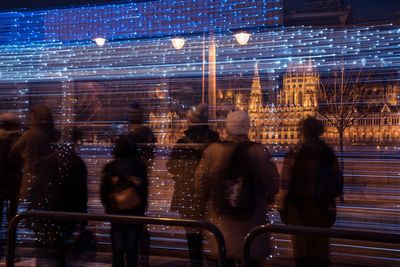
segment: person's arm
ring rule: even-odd
[[[195,174],[195,192],[197,196],[200,200],[202,204],[202,206],[205,206],[209,196],[211,179],[210,166],[211,168],[211,156],[210,149],[212,145],[205,149],[205,150],[198,166],[197,167]]]
[[[22,134],[18,139],[14,141],[11,147],[10,153],[9,156],[10,162],[14,162],[16,161],[18,162],[22,162],[22,155],[25,149],[26,145],[26,135],[24,134]]]
[[[260,146],[261,151],[260,152],[262,163],[258,166],[262,166],[261,169],[261,177],[264,177],[262,182],[265,190],[265,194],[267,199],[269,203],[273,203],[274,201],[275,196],[277,193],[279,189],[279,173],[275,163],[273,160],[271,155],[267,148],[263,148]]]
[[[340,165],[337,157],[334,154],[333,167],[332,165],[334,173],[337,178],[337,182],[338,186],[337,190],[338,192],[337,196],[340,197],[341,202],[344,202],[344,178],[342,173],[340,169]]]
[[[110,179],[109,166],[107,165],[103,168],[101,181],[100,190],[100,199],[103,206],[106,210],[108,209],[109,201],[109,196],[111,189]]]

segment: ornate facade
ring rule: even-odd
[[[228,113],[235,109],[247,110],[251,119],[250,139],[265,144],[291,145],[297,143],[299,139],[298,128],[300,121],[309,116],[317,116],[325,126],[324,138],[332,142],[338,142],[338,132],[328,121],[318,114],[318,96],[320,88],[320,76],[312,61],[307,61],[291,64],[284,75],[282,87],[276,98],[275,104],[271,103],[264,105],[263,93],[257,64],[256,64],[250,92],[245,92],[231,88],[217,92],[217,127],[222,137],[225,137],[224,122]],[[400,121],[398,97],[399,97],[399,88],[397,84],[369,83],[372,94],[368,101],[374,104],[374,110],[364,117],[358,118],[353,126],[348,127],[344,133],[344,140],[346,144],[365,144],[370,143],[376,145],[400,142],[399,125]],[[180,118],[174,111],[161,116],[156,116],[154,112],[150,116],[151,126],[159,135],[159,143],[173,143],[179,138],[186,127],[185,118]]]

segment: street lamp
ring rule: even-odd
[[[209,119],[212,121],[216,119],[216,46],[215,39],[213,33],[210,36],[210,41],[208,47],[208,97],[209,115]],[[204,96],[205,89],[205,73],[206,55],[205,34],[203,34],[203,48],[202,55],[203,53],[202,66],[202,102],[205,102],[205,94]],[[241,45],[247,44],[251,35],[244,31],[234,34],[236,41]],[[175,37],[171,39],[172,44],[175,49],[182,49],[185,43],[185,39],[181,37]]]
[[[94,38],[93,41],[99,46],[103,46],[105,44],[106,40],[107,39],[100,37],[96,37],[98,38]]]
[[[171,41],[174,48],[178,50],[182,49],[185,43],[185,39],[180,37],[174,37],[176,38],[172,38]]]
[[[248,33],[244,31],[234,34],[235,37],[237,42],[241,45],[246,45],[248,42],[250,38],[251,34]]]

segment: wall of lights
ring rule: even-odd
[[[253,28],[280,25],[282,20],[281,0],[192,0],[188,1],[184,0],[162,1],[154,1],[140,2],[89,7],[84,7],[48,10],[25,12],[9,12],[0,14],[2,25],[0,29],[0,44],[28,42],[59,41],[85,40],[100,37],[110,39],[143,38],[160,36],[190,34],[206,31],[221,32],[243,28]]]
[[[208,62],[203,62],[203,50],[207,53],[213,39],[216,43],[217,90],[238,89],[250,90],[255,62],[258,66],[263,93],[275,96],[282,87],[282,76],[292,64],[310,60],[321,75],[328,74],[340,67],[377,73],[381,80],[373,82],[398,82],[400,66],[400,27],[391,25],[363,26],[342,28],[282,27],[264,28],[281,25],[281,0],[223,0],[176,0],[172,1],[156,1],[126,4],[21,12],[0,13],[0,111],[17,111],[23,121],[30,106],[39,103],[48,105],[53,111],[59,127],[68,130],[68,126],[73,124],[85,128],[87,142],[96,144],[81,150],[89,167],[91,192],[90,212],[102,212],[97,196],[98,178],[102,167],[110,158],[108,143],[109,138],[125,131],[123,123],[129,115],[129,104],[134,100],[144,103],[148,113],[155,110],[159,112],[161,123],[165,124],[169,111],[173,110],[183,117],[187,109],[200,102],[203,66],[208,70]],[[395,160],[376,160],[371,163],[380,172],[365,170],[364,161],[347,161],[347,178],[364,180],[366,184],[379,179],[379,190],[367,188],[366,194],[370,196],[372,191],[386,205],[384,211],[376,210],[376,200],[365,199],[363,192],[351,195],[358,205],[356,210],[351,205],[340,211],[342,225],[375,229],[399,229],[395,226],[399,206],[392,200],[399,196],[394,185],[388,194],[382,181],[397,185],[396,180],[400,171]],[[169,210],[170,200],[174,185],[163,167],[167,158],[168,147],[160,146],[161,153],[153,169],[149,216],[178,216]],[[229,31],[240,28],[258,30],[253,32],[247,45],[239,45]],[[173,48],[170,38],[175,35],[185,35],[186,43],[180,51]],[[154,232],[183,233],[163,226],[151,228]],[[91,40],[95,37],[103,37],[107,39],[105,46],[98,46]],[[361,188],[354,182],[351,191],[364,190],[365,184]],[[373,212],[378,212],[382,221],[375,223]],[[365,151],[353,150],[354,155],[365,155]],[[376,155],[376,150],[368,152],[371,157]],[[276,214],[271,213],[271,221],[276,220]],[[366,225],[366,219],[374,222]]]

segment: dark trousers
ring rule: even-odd
[[[35,255],[37,263],[37,266],[56,267],[67,267],[66,260],[66,252],[65,243],[62,238],[57,238],[47,242],[41,241],[43,242],[36,241],[35,248],[36,246]]]
[[[330,245],[329,238],[326,237],[312,236],[292,235],[293,250],[295,263],[295,267],[326,267],[330,266],[329,254],[330,252]]]
[[[7,215],[6,213],[7,219],[6,218],[7,225],[16,214],[17,212],[17,203],[16,199],[0,199],[0,223],[2,223],[4,215],[4,211],[5,205],[8,201],[9,203],[9,204],[7,208]]]
[[[193,231],[193,229],[186,229],[186,234],[189,253],[189,257],[191,262],[191,267],[199,267],[203,266],[203,237],[201,233],[200,234],[200,229],[194,229],[199,231]]]
[[[143,227],[142,225],[113,224],[112,223],[111,232],[112,245],[113,257],[113,267],[137,267],[138,265],[139,248],[140,238],[142,233]],[[126,261],[124,260],[126,256]]]
[[[17,204],[16,199],[0,199],[0,226],[3,226],[5,230],[12,218],[16,215],[17,211]],[[4,236],[0,236],[0,246],[4,246],[6,242],[6,239],[7,231],[4,231]],[[0,257],[1,259],[4,255],[3,254],[3,250],[0,250]],[[5,217],[6,218],[5,222],[3,225],[3,221]],[[9,206],[6,206],[7,202],[9,202]],[[7,215],[5,211],[5,209],[7,211]]]

